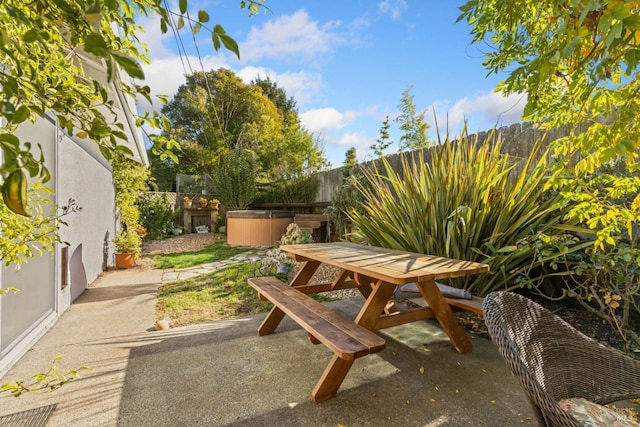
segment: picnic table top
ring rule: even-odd
[[[330,243],[321,243],[290,245],[281,245],[280,249],[290,254],[298,261],[306,261],[313,260],[332,265],[389,283],[398,284],[457,277],[480,273],[489,271],[489,266],[485,264],[384,248],[357,244],[346,242],[334,242]]]

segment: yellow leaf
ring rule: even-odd
[[[78,138],[85,139],[88,137],[88,133],[85,131],[79,131],[76,135]]]
[[[421,367],[419,370],[421,374],[424,374],[425,369],[423,368],[425,367]]]

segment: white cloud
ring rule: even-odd
[[[301,124],[312,133],[322,133],[331,130],[344,128],[346,126],[351,124],[357,117],[358,113],[354,111],[347,111],[343,113],[339,112],[336,108],[328,107],[330,108],[313,109],[300,114]]]
[[[480,92],[472,97],[466,97],[456,101],[451,107],[449,101],[442,101],[434,103],[427,113],[427,120],[434,130],[433,110],[435,109],[439,127],[443,132],[447,126],[452,131],[461,128],[466,118],[472,128],[468,131],[483,130],[494,125],[507,125],[520,121],[526,101],[526,95],[515,94],[505,97],[499,93],[494,92],[488,93]]]
[[[285,57],[310,59],[320,54],[330,51],[331,47],[340,42],[340,36],[336,33],[336,29],[341,26],[339,21],[333,21],[323,24],[313,21],[305,10],[299,10],[293,14],[279,17],[266,23],[260,27],[253,27],[250,31],[245,42],[240,43],[241,60],[246,61],[254,61],[266,58],[280,58]]]
[[[380,13],[390,15],[391,19],[395,21],[400,18],[403,12],[407,10],[408,6],[405,0],[385,0],[378,3],[378,9]]]

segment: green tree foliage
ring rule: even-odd
[[[240,147],[237,147],[221,155],[216,166],[213,170],[212,177],[216,188],[220,194],[220,198],[222,202],[228,210],[246,209],[256,196],[256,166],[253,152]]]
[[[138,206],[140,213],[140,220],[141,224],[147,231],[146,238],[154,240],[163,239],[170,235],[174,227],[174,219],[175,215],[172,209],[172,205],[166,193],[159,194],[147,193],[146,195],[142,195],[138,201]]]
[[[507,71],[507,78],[497,87],[503,94],[524,93],[528,96],[523,119],[533,121],[543,128],[569,127],[570,135],[552,143],[557,162],[553,184],[573,206],[570,215],[598,232],[597,248],[602,250],[623,240],[636,241],[638,237],[634,227],[640,217],[640,180],[637,175],[640,143],[640,122],[637,118],[640,110],[638,63],[640,56],[640,4],[634,1],[608,0],[580,1],[516,2],[508,0],[472,0],[462,6],[460,20],[466,20],[472,28],[473,42],[488,46],[484,65],[491,74]],[[617,177],[601,167],[615,161],[628,172]]]
[[[342,169],[342,178],[340,186],[332,193],[332,204],[324,210],[328,214],[335,227],[335,233],[340,237],[348,239],[351,228],[351,223],[347,213],[354,209],[359,209],[361,204],[364,199],[358,187],[358,182],[364,179],[361,169],[357,162],[356,150],[354,146],[346,151]]]
[[[271,80],[256,80],[253,85],[244,84],[231,70],[221,69],[187,76],[187,84],[181,86],[172,100],[163,110],[172,123],[171,137],[181,141],[182,151],[179,155],[180,161],[174,168],[176,173],[197,174],[207,174],[219,156],[237,147],[255,151],[258,169],[258,177],[262,182],[271,181],[279,182],[316,172],[325,165],[324,154],[311,134],[302,127],[293,100]]]
[[[282,88],[278,87],[277,83],[268,77],[264,78],[259,77],[250,83],[253,86],[260,87],[262,90],[264,95],[268,97],[274,104],[282,116],[286,118],[293,114],[297,115],[297,109],[296,102],[293,97],[287,97],[286,93]]]
[[[373,144],[370,147],[376,157],[380,157],[384,156],[384,152],[393,142],[390,138],[389,130],[391,126],[389,116],[386,117],[381,126],[379,138],[375,141],[377,142]]]
[[[401,170],[396,172],[383,156],[381,169],[364,169],[365,179],[355,183],[363,198],[360,206],[347,211],[348,216],[356,226],[358,234],[372,245],[452,258],[486,263],[490,265],[489,273],[457,280],[454,284],[482,297],[493,290],[519,287],[516,279],[549,260],[539,259],[536,248],[529,240],[539,235],[558,236],[573,228],[562,222],[567,210],[559,205],[559,195],[547,194],[544,189],[546,170],[545,156],[536,161],[540,157],[537,147],[518,169],[515,162],[500,152],[501,140],[492,133],[479,147],[465,137],[454,143],[447,137],[444,142],[430,150],[431,159],[426,162],[422,155],[404,157]],[[579,247],[577,242],[574,248],[565,248],[564,253]]]
[[[141,95],[149,98],[149,88],[118,79],[118,67],[132,78],[140,80],[145,76],[139,63],[148,61],[145,51],[141,49],[137,34],[141,29],[135,22],[139,16],[158,15],[162,32],[166,32],[173,14],[183,22],[187,17],[187,0],[179,1],[179,12],[168,10],[159,2],[151,0],[96,0],[89,2],[77,0],[63,1],[38,1],[6,0],[0,3],[0,78],[0,116],[5,122],[0,134],[0,148],[3,154],[0,173],[4,181],[14,172],[39,178],[43,183],[50,179],[42,158],[35,155],[30,142],[18,140],[14,132],[23,123],[32,122],[48,113],[54,114],[60,126],[71,135],[96,141],[104,157],[110,158],[113,150],[128,150],[118,143],[127,138],[121,124],[116,122],[112,99],[103,81],[86,70],[83,55],[105,63],[108,83],[118,81],[119,88],[132,95]],[[213,44],[218,50],[222,45],[239,55],[237,44],[227,35],[221,26],[215,25],[211,31]],[[152,136],[154,151],[166,158],[175,145],[165,138]],[[139,119],[139,124],[146,122],[156,129],[168,125],[158,114],[149,114]],[[194,31],[206,28],[210,16],[204,11],[200,11],[195,22]],[[242,3],[252,11],[262,2],[248,1]]]
[[[427,147],[431,144],[428,138],[427,133],[429,126],[425,120],[425,111],[417,112],[414,100],[414,96],[410,93],[413,86],[409,86],[403,92],[400,104],[398,106],[400,113],[395,120],[399,125],[400,129],[403,133],[400,138],[399,145],[399,151],[411,151]],[[383,136],[384,124],[380,134]]]
[[[345,153],[345,159],[343,163],[343,167],[347,170],[351,168],[357,164],[357,157],[356,148],[354,147],[350,147]]]
[[[141,239],[146,232],[142,227],[140,212],[139,202],[143,193],[149,190],[148,182],[150,178],[150,170],[121,154],[117,154],[113,159],[113,177],[115,189],[115,201],[119,216],[122,228],[114,240],[114,244],[119,252],[129,252],[139,255],[141,247]]]

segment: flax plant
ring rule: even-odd
[[[458,141],[451,141],[448,136],[435,147],[426,152],[404,156],[399,171],[395,171],[384,157],[378,166],[365,171],[365,180],[358,186],[365,200],[361,210],[352,210],[347,214],[357,227],[358,233],[371,245],[486,263],[490,266],[490,273],[450,281],[452,285],[464,288],[480,297],[498,289],[513,289],[520,286],[522,276],[533,271],[548,259],[541,257],[531,242],[538,236],[560,235],[576,228],[563,222],[567,208],[562,206],[560,195],[545,192],[544,185],[546,172],[547,150],[541,150],[539,142],[526,159],[514,159],[500,152],[501,138],[492,131],[482,143],[476,144],[464,134]]]

